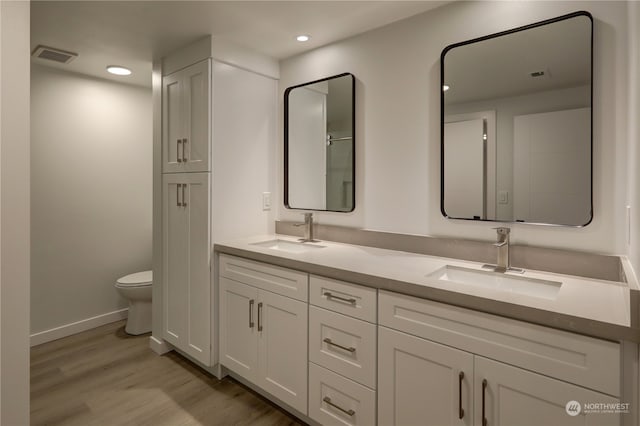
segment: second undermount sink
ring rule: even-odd
[[[508,292],[548,299],[552,300],[556,298],[562,284],[561,282],[510,275],[503,273],[484,271],[448,265],[447,265],[426,276],[428,277],[443,281],[493,289]]]
[[[252,245],[258,246],[270,249],[291,253],[302,253],[320,249],[327,246],[317,245],[314,243],[307,243],[291,241],[279,239],[270,240],[254,243]]]

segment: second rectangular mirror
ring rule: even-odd
[[[588,224],[592,218],[592,20],[588,12],[577,12],[543,22],[449,46],[443,51],[441,60],[442,92],[442,213],[449,218],[509,222],[520,222],[580,226]]]
[[[344,212],[351,212],[355,207],[355,80],[352,74],[347,73],[287,88],[284,95],[284,155],[284,199],[286,207],[293,209]]]

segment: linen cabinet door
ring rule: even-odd
[[[163,78],[162,101],[162,168],[163,173],[174,173],[183,171],[182,162],[182,141],[185,132],[184,117],[184,98],[183,94],[184,88],[184,82],[182,76],[182,72],[179,71]]]
[[[163,174],[163,318],[165,340],[207,366],[211,361],[211,326],[210,237],[209,213],[210,193],[209,175],[205,173],[197,174]]]
[[[307,342],[308,330],[308,307],[307,303],[282,296],[266,291],[260,290],[257,308],[257,327],[259,335],[258,361],[259,369],[259,376],[258,385],[290,406],[307,415],[307,402],[308,346]]]
[[[256,317],[257,311],[258,288],[225,278],[220,278],[220,359],[221,364],[250,381],[255,382],[257,378],[258,354],[258,338]]]
[[[188,307],[185,313],[187,322],[187,332],[185,346],[181,349],[205,365],[211,365],[211,270],[210,266],[211,258],[210,202],[210,173],[187,173],[183,175],[185,180],[183,206],[188,210],[188,233],[189,237],[188,266],[188,286],[184,289],[187,294]]]
[[[184,120],[184,131],[181,148],[182,164],[185,172],[202,172],[211,171],[210,160],[211,156],[210,139],[211,128],[210,124],[211,114],[211,82],[210,59],[195,64],[183,70]]]
[[[568,415],[567,403],[574,401],[580,404],[589,403],[615,404],[620,401],[616,398],[499,362],[476,356],[475,361],[475,425],[508,426],[514,425],[525,426],[570,426],[574,425],[593,426],[619,426],[621,422],[621,414],[585,413],[584,405],[577,415]]]
[[[163,272],[162,276],[163,294],[163,331],[164,337],[168,342],[177,347],[182,347],[187,331],[186,313],[188,308],[188,302],[186,289],[188,285],[189,250],[188,211],[182,202],[182,195],[184,191],[184,185],[183,176],[176,174],[163,175]]]
[[[472,396],[473,370],[473,355],[466,352],[379,326],[378,335],[379,342],[378,357],[378,424],[386,426],[405,426],[424,425],[431,426],[454,425],[473,425],[473,400]]]

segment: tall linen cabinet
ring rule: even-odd
[[[278,65],[276,60],[207,37],[166,57],[156,67],[162,74],[154,79],[154,140],[154,253],[153,333],[150,345],[158,354],[175,349],[205,367],[214,367],[217,363],[217,293],[214,280],[212,249],[214,241],[272,232],[273,220],[271,212],[262,208],[262,192],[271,192],[275,179],[273,167],[276,135]]]

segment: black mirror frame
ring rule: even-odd
[[[355,76],[351,73],[344,73],[289,87],[284,92],[284,186],[284,205],[287,209],[305,211],[322,211],[341,213],[349,213],[355,211],[356,201],[356,103]],[[289,203],[289,167],[288,163],[289,147],[289,93],[294,89],[303,87],[321,82],[343,77],[350,76],[352,84],[352,109],[351,113],[352,123],[352,161],[353,179],[352,202],[350,210],[326,210],[291,207]]]
[[[440,121],[441,141],[440,145],[441,151],[440,171],[441,171],[440,189],[441,193],[440,202],[440,207],[441,213],[446,219],[465,220],[479,222],[484,222],[519,223],[533,225],[572,227],[578,228],[588,226],[593,220],[594,215],[593,200],[593,155],[594,151],[593,146],[593,69],[594,57],[593,16],[587,11],[577,11],[568,14],[508,30],[449,45],[444,48],[440,57],[440,99],[441,117]],[[591,77],[590,86],[590,149],[591,153],[590,160],[591,171],[590,188],[590,211],[589,219],[584,225],[570,225],[547,223],[541,223],[518,221],[506,221],[483,219],[465,218],[451,217],[446,214],[444,206],[444,133],[445,122],[444,93],[442,88],[445,83],[445,76],[444,61],[446,53],[450,50],[454,48],[531,29],[573,18],[580,16],[585,16],[591,21],[590,36],[590,45],[591,49],[590,68]]]

